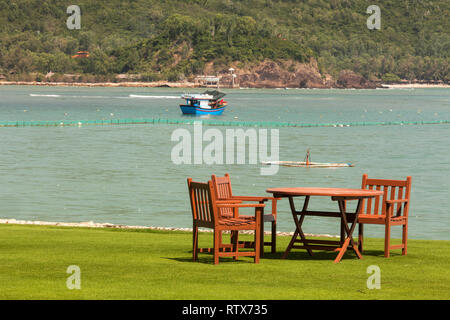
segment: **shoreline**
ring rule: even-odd
[[[66,82],[48,82],[26,81],[0,81],[0,86],[15,86],[24,85],[50,87],[119,87],[142,88],[190,88],[188,89],[197,88],[217,88],[210,86],[209,87],[201,86],[192,82],[170,82],[166,81],[150,82],[100,82],[96,83]],[[406,84],[380,84],[383,89],[413,89],[436,88],[450,88],[450,84],[439,84],[410,83]],[[288,88],[291,89],[347,89],[349,88],[333,87],[327,88]],[[241,89],[241,87],[237,87],[231,88],[224,85],[223,89]],[[267,89],[265,86],[251,89]],[[272,88],[276,90],[281,88]],[[368,88],[360,88],[364,90]],[[242,89],[246,89],[243,86]]]
[[[0,224],[21,225],[55,226],[64,227],[94,228],[107,229],[107,228],[114,229],[124,229],[133,230],[131,229],[148,230],[173,231],[193,232],[193,228],[162,227],[152,226],[134,226],[118,224],[106,223],[97,223],[92,221],[75,223],[73,222],[59,222],[37,221],[24,220],[8,219],[0,219]],[[318,234],[309,234],[305,233],[306,236],[315,237],[338,238],[338,235]],[[294,232],[277,232],[277,236],[292,236]],[[199,232],[206,232],[211,233],[214,231],[211,229],[199,229]],[[253,232],[249,231],[245,231],[245,230],[241,232],[244,234],[249,234]],[[271,232],[265,231],[265,235],[271,235]]]
[[[66,82],[48,82],[26,81],[0,81],[0,86],[28,85],[35,86],[46,86],[51,87],[55,86],[62,87],[142,87],[159,88],[157,87],[166,88],[199,88],[195,83],[187,82],[126,82],[100,82],[96,83]]]
[[[413,83],[409,84],[382,84],[383,88],[392,89],[409,89],[409,88],[413,89],[432,88],[450,88],[450,84],[426,84],[416,83]]]

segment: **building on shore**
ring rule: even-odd
[[[199,87],[210,87],[219,88],[220,86],[220,77],[218,76],[197,76],[194,80],[195,85]]]

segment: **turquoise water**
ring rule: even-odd
[[[260,174],[261,166],[248,164],[218,165],[175,165],[171,159],[172,148],[178,143],[171,141],[172,132],[179,127],[194,131],[191,125],[124,125],[100,126],[0,128],[0,217],[31,220],[79,222],[84,221],[106,222],[132,225],[190,227],[192,222],[186,184],[187,176],[202,181],[208,179],[212,173],[219,175],[230,172],[235,195],[263,195],[268,187],[308,186],[339,187],[360,187],[362,173],[368,173],[370,177],[402,179],[411,174],[413,180],[409,237],[419,239],[450,239],[450,181],[449,125],[380,126],[332,128],[279,128],[280,160],[303,160],[306,149],[310,148],[313,162],[352,162],[356,167],[322,169],[281,167],[276,175],[264,176]],[[237,121],[273,121],[307,123],[366,121],[450,120],[450,89],[366,90],[275,90],[249,89],[245,90],[225,90],[230,107],[217,119]],[[139,118],[184,118],[178,107],[183,90],[164,88],[82,88],[15,86],[0,88],[0,121],[81,120]],[[326,218],[306,218],[304,232],[338,234],[338,221]],[[294,231],[293,223],[287,200],[282,200],[279,205],[278,231]],[[314,198],[310,205],[312,209],[337,209],[336,204],[327,199]],[[382,226],[367,226],[366,235],[381,237],[385,234]],[[225,135],[226,127],[214,127]]]

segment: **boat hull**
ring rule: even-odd
[[[222,107],[213,109],[206,109],[198,107],[195,107],[187,105],[180,105],[183,114],[200,115],[221,115],[226,107]]]

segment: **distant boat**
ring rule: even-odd
[[[355,166],[351,163],[323,163],[311,162],[307,164],[306,162],[284,161],[269,161],[265,162],[262,162],[262,164],[267,165],[279,165],[289,167],[314,167],[318,168],[335,167],[353,167]]]
[[[179,104],[183,114],[204,115],[218,115],[222,114],[225,109],[227,102],[223,100],[225,93],[220,92],[216,90],[211,90],[205,92],[201,94],[184,94],[180,97],[185,100],[185,104]]]
[[[311,162],[310,159],[310,152],[308,148],[305,159],[306,160],[301,162],[291,161],[268,161],[262,162],[262,164],[267,165],[279,165],[289,167],[313,167],[318,168],[339,167],[353,167],[355,166],[351,163],[325,163]]]

